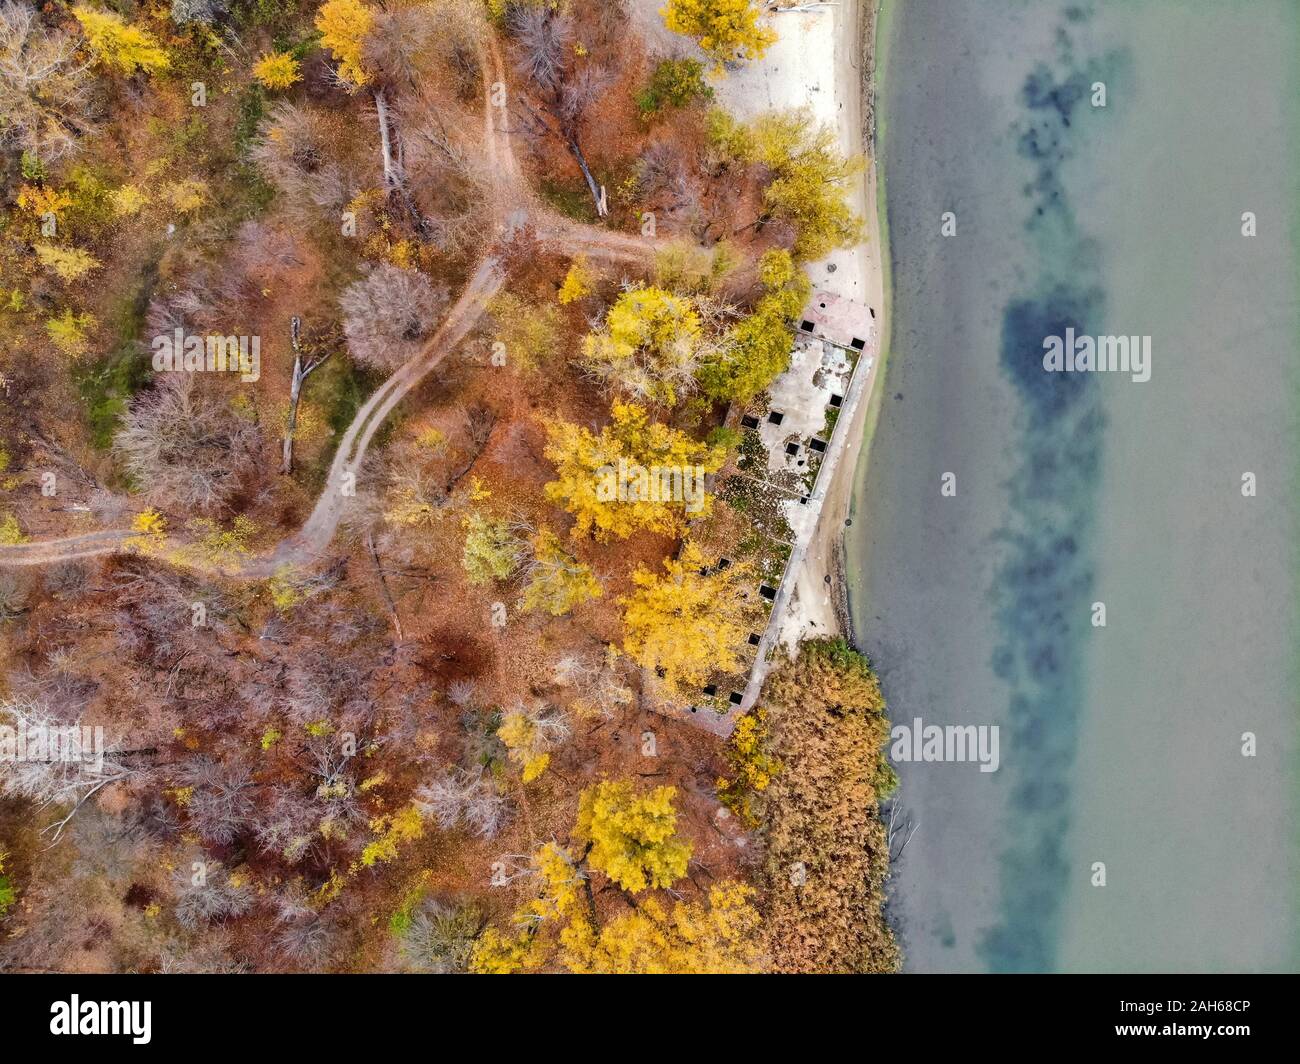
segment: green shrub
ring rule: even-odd
[[[705,81],[703,64],[693,59],[665,59],[656,66],[646,86],[635,95],[636,106],[643,119],[651,119],[668,107],[677,108],[685,107],[698,99],[707,101],[713,99],[713,90]]]

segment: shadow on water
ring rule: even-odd
[[[1019,97],[1024,109],[1014,133],[1019,156],[1033,165],[1033,176],[1025,185],[1027,242],[1035,249],[1040,264],[1032,291],[1017,293],[1002,309],[1000,367],[1014,387],[1020,406],[1013,437],[1014,473],[1006,485],[1010,505],[1005,523],[993,538],[999,561],[990,594],[1000,637],[990,665],[1009,688],[1008,714],[1009,843],[999,857],[1000,901],[997,922],[982,935],[977,954],[993,971],[1042,971],[1055,967],[1060,905],[1070,870],[1064,842],[1070,819],[1070,775],[1075,756],[1085,670],[1079,649],[1090,620],[1088,603],[1095,576],[1090,548],[1105,421],[1099,385],[1094,373],[1047,373],[1043,367],[1044,339],[1073,329],[1079,335],[1095,335],[1104,319],[1105,299],[1095,245],[1081,232],[1069,204],[1062,170],[1082,144],[1083,111],[1096,117],[1091,101],[1094,83],[1123,78],[1128,59],[1119,53],[1077,64],[1071,39],[1062,27],[1055,67],[1042,62],[1027,76]],[[1066,22],[1082,21],[1076,11]]]

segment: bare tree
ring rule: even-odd
[[[650,144],[643,153],[636,167],[639,194],[654,210],[658,219],[683,219],[690,224],[700,212],[700,196],[691,176],[695,168],[694,163],[673,139],[660,139]]]
[[[555,136],[563,143],[581,170],[599,214],[608,214],[603,191],[594,178],[581,147],[580,136],[588,108],[610,85],[613,76],[607,69],[589,62],[573,63],[573,24],[569,15],[545,5],[513,7],[509,27],[518,45],[517,67],[532,84],[542,105],[540,111],[521,95],[520,101],[532,133]]]
[[[432,4],[391,5],[375,12],[370,30],[363,43],[363,55],[378,124],[385,193],[401,202],[416,229],[425,229],[428,221],[421,214],[407,178],[405,159],[406,138],[402,135],[394,102],[429,81],[432,68],[453,58],[458,42],[470,47],[479,39],[484,28],[480,10],[463,0],[435,0]]]
[[[231,288],[220,282],[218,288],[219,296],[228,301],[238,301],[260,293],[265,280],[278,279],[285,269],[304,266],[299,238],[285,226],[275,227],[261,221],[250,220],[240,224],[235,230],[232,250],[220,266],[222,283],[232,279],[236,282]]]
[[[221,762],[205,756],[195,758],[182,765],[175,775],[180,786],[192,789],[186,808],[190,824],[203,839],[216,844],[229,844],[252,823],[257,809],[256,790],[249,767],[236,761]]]
[[[0,4],[0,145],[15,146],[46,161],[54,161],[77,150],[77,138],[93,130],[89,75],[85,63],[77,58],[78,37],[44,28],[34,5],[6,0]]]
[[[0,624],[18,617],[30,610],[28,603],[28,583],[11,571],[0,572]]]
[[[170,335],[177,327],[187,332],[207,330],[225,333],[225,321],[245,311],[239,304],[258,298],[269,282],[279,278],[285,270],[303,265],[298,239],[284,227],[272,227],[262,222],[248,220],[237,227],[228,253],[216,264],[203,264],[188,272],[183,281],[172,282],[167,289],[151,299],[146,319],[146,336]]]
[[[218,638],[229,629],[230,604],[216,588],[200,584],[179,571],[152,567],[143,562],[131,562],[114,571],[110,583],[117,596],[118,611],[115,620],[119,645],[138,659],[174,673],[169,679],[169,689],[175,679],[174,671],[184,664],[203,666],[225,656]],[[194,603],[202,603],[205,612],[204,625],[196,628],[192,622]]]
[[[262,853],[275,855],[289,865],[297,865],[312,854],[320,846],[319,825],[312,805],[297,789],[285,786],[275,786],[269,799],[261,802],[255,832]]]
[[[171,373],[151,391],[133,400],[115,437],[114,446],[132,476],[158,503],[188,512],[214,513],[224,507],[234,494],[262,442],[257,424],[237,414],[216,395],[201,392],[193,373]]]
[[[115,494],[106,489],[99,488],[93,491],[88,501],[88,506],[91,514],[101,523],[110,524],[120,519],[132,509],[131,500],[124,495]]]
[[[275,937],[276,949],[295,971],[317,969],[329,961],[333,950],[333,934],[336,929],[328,917],[318,912],[310,911],[305,914],[284,922]]]
[[[518,69],[543,92],[552,93],[558,90],[566,78],[574,36],[573,22],[568,15],[551,9],[548,5],[519,5],[512,10],[509,22],[510,31],[519,48]]]
[[[219,861],[196,861],[176,868],[175,877],[179,890],[175,911],[177,920],[186,929],[195,930],[222,918],[241,915],[251,907],[254,899],[251,889],[245,884],[235,885],[231,880],[229,873]]]
[[[90,580],[90,572],[85,564],[76,560],[52,565],[45,575],[44,584],[46,592],[55,598],[76,598],[87,590]]]
[[[301,318],[294,316],[291,320],[291,342],[295,357],[292,371],[289,406],[282,444],[281,474],[287,475],[293,472],[293,453],[298,411],[303,386],[307,378],[331,357],[333,350],[304,359],[300,339]]]
[[[913,822],[911,814],[904,810],[901,821],[898,816],[900,805],[898,798],[894,797],[889,803],[889,809],[886,827],[886,839],[891,866],[900,860],[907,845],[920,825]]]
[[[171,20],[179,26],[183,26],[196,23],[206,25],[210,25],[218,21],[228,13],[228,0],[171,0],[170,13]]]
[[[399,138],[404,176],[416,201],[422,235],[445,252],[465,251],[482,239],[482,211],[487,199],[489,181],[481,154],[465,145],[465,123],[447,121],[445,105],[431,94],[423,91],[404,95],[398,102],[400,131]]]
[[[367,183],[343,164],[335,153],[337,143],[332,138],[323,115],[281,100],[259,126],[259,137],[249,150],[249,158],[261,173],[284,197],[300,217],[312,208],[331,211],[340,210],[350,199],[353,190]]]
[[[159,972],[163,974],[197,974],[230,975],[245,974],[251,970],[249,963],[231,956],[228,936],[216,929],[206,928],[196,941],[185,941],[177,937],[171,937],[162,944],[158,963]]]
[[[560,658],[554,667],[553,678],[557,686],[573,688],[574,693],[571,707],[578,716],[609,718],[619,709],[631,704],[635,695],[624,679],[622,659],[615,653],[607,651],[603,658],[581,654],[569,654]]]
[[[553,679],[556,684],[562,686],[586,685],[598,672],[598,667],[592,658],[577,654],[566,654],[557,660],[553,668]]]
[[[452,905],[435,898],[427,898],[416,907],[400,936],[400,952],[407,965],[415,971],[436,974],[454,974],[467,971],[474,942],[486,923],[483,915],[474,905]]]
[[[407,182],[402,157],[395,158],[388,95],[391,85],[398,89],[415,84],[421,75],[422,59],[429,54],[429,41],[437,35],[431,11],[419,5],[379,11],[366,42],[366,54],[372,74],[372,93],[380,135],[381,155],[385,191],[391,196],[397,196],[408,211],[414,224],[419,226],[421,219]]]
[[[438,16],[431,8],[421,4],[377,9],[374,13],[370,30],[363,43],[363,63],[371,79],[370,84],[402,91],[414,86],[427,75],[430,67],[436,61],[435,48],[439,42]]]
[[[422,273],[383,262],[346,289],[340,299],[340,307],[344,315],[344,330],[350,354],[359,361],[376,368],[391,371],[411,359],[432,332],[440,313],[448,303],[447,294],[434,288]]]
[[[365,535],[365,545],[370,556],[380,586],[381,592],[387,606],[392,619],[396,636],[399,642],[405,638],[398,608],[387,578],[387,572],[383,563],[372,531],[368,530]]]
[[[463,823],[471,833],[480,838],[491,839],[509,822],[511,809],[508,798],[499,791],[492,779],[481,769],[471,771],[457,765],[417,790],[415,803],[424,815],[433,817],[445,831]]]
[[[44,702],[20,696],[0,703],[0,723],[9,730],[0,737],[0,796],[31,799],[41,806],[73,804],[66,816],[42,830],[57,842],[65,828],[88,799],[109,784],[129,778],[135,773],[118,751],[106,750],[102,733],[83,726],[79,715],[70,720],[63,719]]]

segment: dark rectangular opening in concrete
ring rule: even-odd
[[[855,337],[851,341],[851,347],[856,350],[861,351],[865,348],[865,340]]]
[[[782,422],[784,418],[784,413],[777,411],[771,411],[768,416],[768,420],[771,424],[779,426]]]
[[[741,421],[742,427],[748,429],[753,429],[758,427],[759,423],[758,419],[751,415],[743,415]]]
[[[818,438],[814,438],[809,441],[809,447],[814,451],[820,453],[824,453],[827,447],[827,441]]]
[[[763,583],[760,587],[760,593],[763,598],[769,601],[773,601],[777,594],[777,590]]]
[[[832,394],[829,400],[829,404],[831,407],[838,408],[843,404],[843,396],[836,394]]]

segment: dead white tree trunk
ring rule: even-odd
[[[561,106],[558,100],[547,101],[547,112],[557,124],[554,128],[532,105],[521,93],[518,99],[535,128],[560,140],[577,163],[592,197],[599,217],[608,216],[607,199],[604,188],[597,183],[591,171],[581,148],[577,132],[577,123],[571,120],[567,121],[555,113]]]
[[[303,386],[308,376],[327,361],[331,356],[332,352],[304,362],[300,345],[300,317],[294,316],[291,320],[291,342],[295,356],[292,377],[289,407],[282,444],[282,459],[280,474],[289,475],[293,472],[294,440],[296,432],[297,414]]]
[[[575,135],[566,139],[566,144],[571,154],[577,162],[592,195],[599,217],[607,217],[608,211],[604,189],[595,181]]]
[[[382,161],[385,189],[390,192],[400,187],[401,180],[393,159],[387,102],[383,89],[376,89],[373,94],[377,113],[381,142]]]
[[[389,105],[384,90],[378,87],[373,93],[380,133],[384,189],[388,196],[396,196],[409,215],[411,223],[417,230],[427,229],[427,223],[422,215],[407,183],[404,171],[404,145],[401,136],[397,137],[396,156],[394,156],[394,139],[391,128]]]
[[[898,809],[898,802],[896,798],[890,802],[889,814],[886,827],[887,833],[887,847],[891,864],[897,862],[919,826],[913,823],[910,814],[905,814],[901,824],[896,824],[896,816]],[[903,838],[901,844],[895,852],[894,843],[897,837]]]

